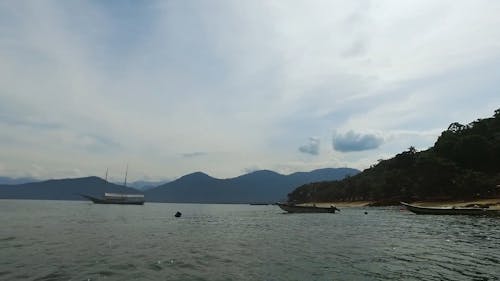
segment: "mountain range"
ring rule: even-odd
[[[206,174],[198,172],[187,175],[176,180],[146,191],[146,201],[157,202],[211,203],[265,203],[274,202],[286,199],[287,194],[291,192],[297,187],[303,184],[308,183],[329,180],[339,180],[344,178],[349,175],[355,175],[360,171],[349,168],[326,168],[307,172],[299,172],[288,175],[284,175],[268,170],[263,170],[257,171],[234,178],[224,179],[213,178]]]
[[[141,191],[145,191],[149,189],[151,189],[164,184],[168,182],[170,182],[170,180],[156,181],[148,181],[138,180],[140,181],[136,181],[128,183],[127,186],[134,188]]]
[[[143,191],[153,188],[166,183],[170,181],[170,180],[155,181],[137,180],[139,181],[128,182],[127,186]],[[0,176],[0,185],[16,185],[28,183],[40,182],[41,180],[35,178],[29,177],[16,178],[6,177]],[[121,185],[115,181],[114,183],[118,185]]]
[[[207,203],[267,203],[285,199],[294,188],[307,183],[330,180],[339,180],[359,173],[357,169],[343,168],[327,168],[306,172],[299,172],[288,175],[283,175],[272,171],[264,170],[254,172],[233,178],[225,179],[217,179],[201,172],[192,173],[175,180],[145,191],[146,202]],[[82,200],[81,194],[101,197],[104,192],[129,193],[142,193],[136,189],[108,182],[98,177],[83,177],[85,178],[61,179],[11,185],[0,185],[0,199],[31,199],[54,200]]]
[[[104,192],[125,193],[139,193],[136,189],[131,188],[107,182],[103,179],[93,176],[94,177],[89,177],[69,179],[60,179],[37,182],[27,183],[16,185],[0,185],[0,199],[28,199],[51,200],[83,200],[82,194],[98,197],[102,197]]]

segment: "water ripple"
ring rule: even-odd
[[[43,276],[33,279],[33,281],[52,281],[67,280],[71,278],[71,276],[64,272],[61,272],[57,270]]]
[[[166,276],[171,280],[498,280],[500,232],[496,218],[418,216],[391,208],[372,208],[367,216],[362,208],[345,209],[339,214],[322,214],[286,215],[274,206],[161,204],[147,204],[140,208],[124,206],[119,208],[69,202],[6,201],[0,207],[0,213],[9,215],[0,217],[0,280],[19,280],[164,280]],[[174,219],[170,214],[179,209],[183,214],[182,219]],[[58,268],[45,268],[49,264],[58,264]]]

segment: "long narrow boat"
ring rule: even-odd
[[[496,215],[500,215],[500,210],[481,208],[456,207],[424,207],[412,205],[404,202],[399,202],[404,206],[410,211],[416,214],[440,215],[477,215],[482,216],[489,215],[487,216]]]
[[[276,203],[280,208],[289,213],[334,213],[337,211],[341,211],[334,206],[326,207],[311,206],[297,205],[286,203]]]
[[[111,204],[134,205],[143,205],[145,201],[144,196],[145,195],[139,194],[134,194],[112,193],[104,193],[104,196],[101,198],[97,198],[92,196],[86,195],[81,194],[81,196],[90,200],[94,203],[97,204]]]

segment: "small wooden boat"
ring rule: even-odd
[[[478,215],[482,216],[487,215],[500,215],[500,210],[490,209],[485,208],[463,207],[422,207],[409,204],[404,202],[399,202],[404,206],[410,211],[416,214],[442,215]]]
[[[291,204],[287,203],[276,203],[280,208],[289,213],[334,213],[337,211],[341,211],[333,205],[329,207],[308,206]]]

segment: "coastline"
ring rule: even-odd
[[[434,200],[426,201],[420,201],[408,202],[414,205],[426,207],[461,207],[477,205],[480,206],[488,206],[492,209],[500,209],[500,198],[490,198],[486,199],[457,200],[432,201]],[[311,202],[300,204],[298,205],[310,206],[315,205],[319,207],[328,207],[332,205],[343,208],[358,207],[368,207],[373,204],[377,204],[377,201],[358,201],[344,202]],[[399,204],[386,205],[389,206],[399,206]]]

